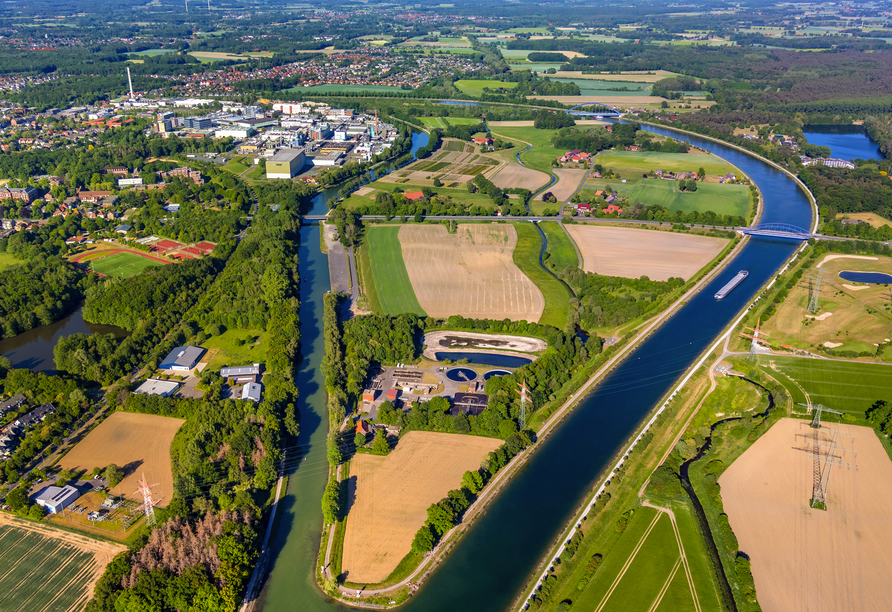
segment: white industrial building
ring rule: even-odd
[[[36,504],[47,509],[47,511],[54,514],[59,512],[79,498],[80,494],[77,489],[67,484],[65,487],[50,486],[43,490],[34,500]]]
[[[261,398],[261,392],[262,388],[260,384],[252,382],[249,382],[242,387],[242,400],[250,400],[256,402],[260,402]]]
[[[252,127],[241,127],[234,126],[230,127],[219,129],[214,132],[214,136],[217,138],[222,138],[231,137],[237,139],[244,139],[249,137],[256,133],[256,130]]]
[[[182,371],[188,371],[193,369],[205,351],[202,348],[193,346],[181,346],[173,349],[159,365],[159,369],[165,370]]]
[[[136,394],[158,395],[164,397],[168,397],[174,394],[180,385],[177,381],[168,381],[150,378],[143,382],[134,392]]]

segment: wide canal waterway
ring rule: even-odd
[[[509,608],[542,558],[611,459],[671,386],[796,249],[800,243],[753,237],[731,264],[633,353],[583,401],[547,439],[467,533],[420,590],[402,609],[429,612],[499,612]],[[292,474],[276,536],[272,571],[259,602],[267,612],[293,611],[310,612],[346,608],[326,598],[315,585],[316,560],[322,523],[320,501],[326,478],[325,427],[325,392],[320,367],[323,355],[321,314],[323,293],[330,288],[326,258],[319,250],[318,227],[305,227],[301,232],[300,264],[302,280],[301,325],[303,358],[297,379],[301,394],[301,434],[298,443],[307,455]],[[762,223],[785,222],[808,229],[812,223],[812,206],[789,176],[735,149],[694,137],[689,138],[660,128],[646,129],[686,140],[720,156],[742,169],[756,182],[766,199]],[[749,270],[749,277],[720,303],[712,296],[741,269]]]

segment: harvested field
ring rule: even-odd
[[[719,254],[727,243],[727,239],[640,229],[568,224],[567,228],[583,256],[583,269],[587,272],[592,272],[603,275],[636,278],[646,274],[651,280],[665,281],[672,277],[680,277],[687,280]]]
[[[513,260],[513,253],[518,240],[514,225],[478,224],[461,224],[455,234],[450,234],[443,225],[405,225],[400,228],[399,237],[406,269],[420,305],[429,316],[445,318],[456,314],[469,317],[538,321],[545,307],[544,297],[534,283],[522,273]]]
[[[177,431],[185,420],[145,414],[115,412],[92,431],[58,462],[62,468],[91,471],[95,467],[104,467],[113,462],[125,470],[127,476],[111,491],[135,500],[134,494],[143,472],[150,483],[159,483],[152,492],[162,499],[159,506],[167,506],[173,494],[173,479],[171,467],[170,446]]]
[[[55,529],[37,522],[23,520],[6,513],[0,513],[0,558],[3,562],[0,571],[0,609],[36,612],[57,612],[82,610],[93,593],[93,588],[109,562],[118,554],[126,550],[126,546],[94,540],[84,536]]]
[[[557,205],[563,204],[566,201],[575,193],[587,172],[587,169],[555,169],[554,174],[558,176],[559,181],[537,197],[537,200],[542,201],[544,194],[549,192],[553,194],[557,200]]]
[[[759,603],[765,612],[832,611],[851,610],[880,612],[889,609],[885,590],[892,567],[892,529],[892,463],[872,429],[843,424],[834,453],[846,465],[833,465],[826,493],[828,511],[810,509],[809,502],[812,491],[812,457],[795,449],[807,446],[813,431],[807,421],[782,419],[727,469],[719,479],[724,507],[742,551],[750,557]],[[819,437],[825,444],[830,442],[836,424],[823,424]]]
[[[862,221],[870,225],[875,228],[886,226],[892,226],[892,222],[874,213],[847,213],[843,216],[846,218]]]
[[[650,74],[638,72],[608,73],[584,73],[581,71],[557,71],[551,78],[595,79],[599,80],[622,81],[635,82],[654,83],[660,80],[677,76],[676,73],[663,70],[657,70]]]
[[[501,440],[474,436],[414,431],[403,436],[393,452],[387,456],[357,455],[352,459],[348,496],[350,500],[343,547],[343,568],[350,582],[372,584],[384,581],[410,551],[413,537],[427,518],[427,507],[445,497],[448,491],[458,487],[465,471],[479,468],[482,458],[502,444]]]

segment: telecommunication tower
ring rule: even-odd
[[[139,487],[135,494],[142,494],[144,500],[142,506],[140,507],[144,512],[146,516],[146,525],[155,525],[156,521],[154,510],[154,506],[160,503],[161,499],[153,499],[151,489],[153,487],[158,486],[158,483],[148,485],[144,474],[139,482]]]
[[[808,307],[807,311],[813,314],[817,312],[819,308],[819,297],[821,289],[822,277],[822,268],[817,268],[816,276],[813,279]]]

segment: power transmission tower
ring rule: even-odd
[[[810,503],[811,507],[826,510],[826,492],[834,451],[836,447],[836,441],[839,433],[838,425],[823,464],[820,449],[821,444],[819,437],[821,415],[826,412],[837,414],[842,414],[841,412],[828,408],[820,404],[799,404],[808,406],[814,412],[811,426],[813,430],[812,437],[811,453],[813,458],[813,491]]]
[[[819,308],[819,298],[822,280],[822,268],[817,268],[816,276],[813,280],[813,284],[811,288],[810,297],[807,311],[813,314],[817,312]]]
[[[526,428],[526,422],[527,402],[530,401],[525,379],[520,386],[519,392],[521,401],[518,418],[521,432]]]
[[[154,510],[154,506],[160,503],[161,499],[153,499],[151,491],[152,487],[158,486],[158,483],[148,485],[143,472],[141,480],[139,482],[139,487],[136,493],[143,496],[143,503],[139,508],[144,511],[146,518],[146,524],[151,526],[156,524],[156,520]]]

